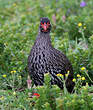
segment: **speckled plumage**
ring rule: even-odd
[[[51,75],[51,83],[53,84],[57,84],[62,90],[63,88],[62,80],[61,82],[57,76],[57,74],[61,73],[62,74],[66,74],[69,69],[70,73],[66,82],[66,86],[69,92],[71,92],[73,90],[74,84],[72,80],[73,78],[73,71],[71,63],[69,61],[65,55],[60,51],[54,48],[53,47],[51,44],[51,38],[49,34],[51,33],[49,32],[45,33],[40,31],[40,27],[39,30],[39,32],[37,36],[36,40],[31,50],[30,54],[28,58],[28,69],[30,74],[33,81],[36,86],[39,85],[43,85],[44,81],[44,74],[49,72]]]

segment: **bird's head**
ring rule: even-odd
[[[44,17],[42,19],[41,17],[40,24],[40,31],[44,33],[46,33],[50,32],[51,28],[50,20],[48,18]]]

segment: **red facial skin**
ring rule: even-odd
[[[50,24],[49,22],[46,23],[45,21],[44,24],[41,22],[41,27],[44,29],[41,31],[45,32],[49,31],[47,29],[49,28]]]

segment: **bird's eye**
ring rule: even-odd
[[[41,24],[42,25],[43,25],[42,21]]]
[[[47,25],[50,25],[50,22],[47,22]]]

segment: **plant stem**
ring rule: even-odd
[[[83,30],[82,31],[82,36],[84,40],[85,44],[86,42],[85,36]]]
[[[90,78],[86,70],[85,72],[90,81],[93,83],[92,79]]]

